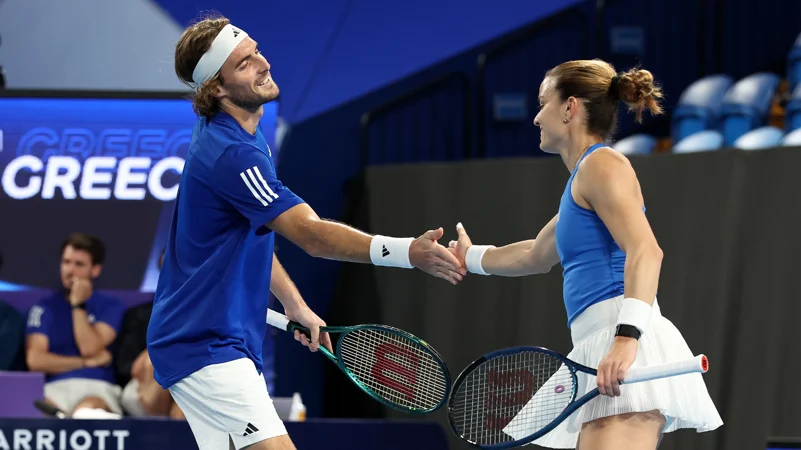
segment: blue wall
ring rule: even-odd
[[[574,0],[531,1],[527,0],[470,1],[448,0],[408,0],[403,2],[340,0],[244,2],[222,2],[211,0],[157,0],[159,4],[181,25],[188,23],[202,11],[215,10],[225,15],[256,39],[273,67],[274,76],[282,91],[282,116],[291,122],[304,120],[439,62],[443,59],[578,2]]]

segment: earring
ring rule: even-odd
[[[569,120],[568,119],[566,116],[564,119],[564,123],[567,124]]]

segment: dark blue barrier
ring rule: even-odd
[[[97,450],[194,450],[198,448],[187,422],[164,419],[97,420],[20,419],[0,419],[0,449]],[[343,420],[309,420],[305,422],[287,422],[286,427],[298,449],[357,450],[363,449],[404,450],[412,448],[420,450],[448,450],[448,444],[442,428],[437,423],[418,421],[374,421],[341,419]]]

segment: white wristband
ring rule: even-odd
[[[370,257],[373,264],[377,266],[384,266],[404,268],[413,268],[409,258],[409,250],[414,238],[398,238],[375,235],[372,239],[370,245]]]
[[[471,245],[466,252],[465,261],[468,272],[483,275],[492,275],[484,271],[482,264],[482,260],[485,252],[489,249],[495,247],[491,245]]]
[[[634,326],[639,330],[641,334],[645,334],[648,327],[653,310],[652,306],[644,301],[634,298],[624,298],[622,301],[621,309],[618,316],[617,325],[624,324]]]

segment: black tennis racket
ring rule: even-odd
[[[425,414],[438,410],[446,403],[450,390],[450,374],[442,358],[436,350],[423,340],[405,331],[388,326],[371,324],[367,325],[321,327],[321,332],[327,332],[331,338],[334,353],[320,345],[319,350],[332,361],[362,390],[376,400],[389,407],[412,414]],[[279,329],[292,333],[297,329],[310,338],[309,329],[268,308],[267,323]]]
[[[580,407],[600,394],[597,388],[577,399],[578,385],[577,375],[579,371],[596,376],[596,370],[577,363],[556,352],[540,347],[523,346],[495,351],[487,354],[470,364],[457,378],[454,384],[448,407],[450,425],[455,433],[470,444],[483,449],[508,449],[529,443],[545,435],[567,418]],[[640,382],[691,373],[705,373],[708,369],[708,360],[703,354],[688,360],[628,369],[624,384]]]
[[[34,406],[40,411],[49,416],[56,417],[60,419],[64,419],[70,417],[58,408],[48,403],[43,400],[34,400]]]

